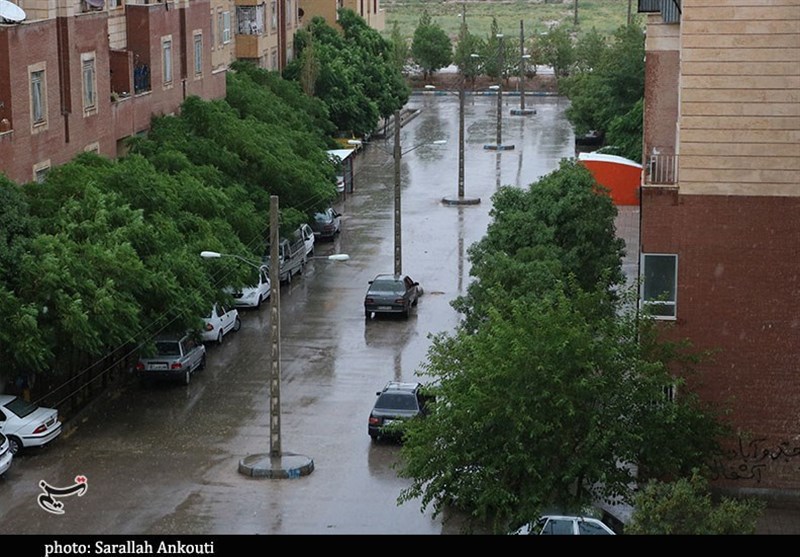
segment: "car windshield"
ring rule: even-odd
[[[156,341],[156,351],[159,356],[173,356],[180,355],[179,341]]]
[[[12,400],[5,405],[6,408],[17,416],[21,418],[27,416],[35,411],[37,407],[18,397],[14,397]]]
[[[370,291],[375,292],[404,292],[404,287],[402,282],[396,281],[392,279],[379,279],[374,281],[370,287]]]
[[[387,393],[382,393],[376,402],[375,407],[376,409],[407,410],[417,410],[418,408],[416,398],[411,394]]]
[[[325,222],[330,221],[331,219],[330,215],[327,213],[317,213],[315,216],[315,220],[322,223]]]

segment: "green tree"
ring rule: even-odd
[[[413,37],[411,48],[411,53],[415,62],[423,71],[423,75],[426,79],[434,72],[449,65],[452,61],[452,55],[453,49],[451,40],[440,26],[431,19],[426,9],[421,16]]]
[[[606,144],[614,147],[621,155],[636,161],[642,160],[641,141],[643,133],[641,113],[642,109],[641,103],[644,95],[644,33],[642,28],[636,25],[628,25],[618,29],[609,45],[602,50],[602,55],[591,70],[583,71],[559,81],[559,90],[571,100],[566,115],[579,135],[593,129],[606,131]]]
[[[714,497],[709,488],[708,481],[695,469],[691,476],[679,478],[672,482],[651,481],[646,483],[634,499],[635,509],[630,523],[625,528],[625,534],[666,535],[741,535],[754,534],[758,521],[765,507],[764,502],[752,498],[738,499],[730,497]]]
[[[594,26],[588,33],[581,35],[578,39],[574,50],[576,67],[579,72],[591,71],[599,67],[607,45],[605,37],[598,32]]]
[[[476,78],[481,75],[482,69],[481,54],[484,50],[483,40],[471,33],[465,20],[461,24],[460,30],[453,57],[453,61],[458,67],[463,78],[474,85]]]
[[[559,168],[525,190],[502,188],[493,198],[492,221],[484,238],[470,249],[472,282],[466,295],[452,304],[465,317],[453,333],[435,335],[425,363],[417,371],[437,398],[428,417],[407,424],[400,474],[413,482],[399,497],[401,503],[417,499],[438,514],[451,505],[463,510],[477,525],[500,533],[536,517],[547,507],[575,513],[599,499],[618,497],[630,501],[634,484],[654,476],[678,475],[719,455],[718,439],[725,430],[716,411],[688,393],[669,401],[664,394],[685,384],[671,373],[674,365],[689,366],[699,358],[686,343],[657,342],[655,319],[638,309],[636,288],[622,288],[621,259],[623,245],[614,232],[615,207],[607,194],[575,160],[564,160]]]
[[[568,76],[571,72],[575,63],[575,53],[573,43],[569,32],[566,26],[562,25],[558,25],[549,29],[548,32],[538,37],[538,50],[541,54],[541,59],[543,63],[553,68],[554,73],[557,78]]]
[[[551,287],[553,277],[574,275],[577,286],[588,292],[600,288],[609,292],[611,287],[622,282],[621,258],[624,252],[624,242],[616,235],[614,224],[616,209],[606,190],[598,185],[587,168],[575,160],[564,159],[557,169],[526,189],[503,187],[494,195],[487,234],[469,249],[471,273],[477,279],[470,284],[466,296],[456,299],[455,306],[473,326],[484,317],[486,291],[498,285],[513,298],[529,289],[537,291]],[[558,267],[558,274],[552,275],[553,266]]]
[[[396,20],[393,24],[390,40],[392,48],[392,58],[397,70],[401,72],[405,72],[406,66],[411,56],[410,48],[405,38],[401,34],[398,22]]]

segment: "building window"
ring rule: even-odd
[[[173,79],[172,56],[172,42],[171,38],[162,39],[162,69],[163,85],[168,86],[172,84]]]
[[[51,167],[49,160],[38,163],[33,166],[33,181],[36,183],[43,183]]]
[[[212,8],[210,15],[210,19],[211,23],[210,28],[210,39],[211,49],[214,50],[216,45],[216,37],[214,21],[215,19],[215,12]]]
[[[222,13],[222,38],[223,44],[228,44],[231,40],[231,14],[228,10]]]
[[[265,6],[261,4],[257,6],[237,6],[237,14],[238,34],[253,35],[262,35],[264,32],[264,20]]]
[[[47,111],[45,69],[38,65],[30,69],[31,117],[34,126],[38,126],[46,123]]]
[[[194,70],[195,76],[201,76],[203,72],[202,70],[203,66],[202,52],[203,48],[202,34],[196,33],[194,36]]]
[[[277,29],[277,20],[278,16],[277,11],[277,4],[276,0],[271,0],[271,25],[270,27],[273,31]]]
[[[96,74],[95,61],[94,53],[82,54],[82,75],[83,97],[83,105],[84,113],[91,113],[96,112],[97,108]]]
[[[277,48],[273,48],[271,52],[271,69],[273,70],[277,70],[278,68],[278,53]]]
[[[641,263],[642,271],[641,291],[640,300],[642,305],[647,307],[654,317],[664,319],[676,319],[677,269],[677,255],[671,254],[643,254]]]

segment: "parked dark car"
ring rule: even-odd
[[[200,340],[189,334],[181,336],[161,336],[155,339],[155,345],[156,351],[154,355],[140,358],[136,366],[137,375],[146,380],[171,379],[177,379],[188,385],[195,371],[203,369],[206,363],[206,349]]]
[[[321,212],[315,214],[311,227],[316,238],[322,240],[331,240],[341,231],[341,214],[331,207]]]
[[[411,308],[417,305],[419,298],[423,292],[422,287],[415,281],[406,275],[379,274],[370,282],[364,301],[365,318],[369,319],[373,313],[398,313],[408,318]]]
[[[368,425],[368,433],[373,442],[383,438],[395,440],[402,440],[403,431],[402,426],[405,421],[426,414],[426,405],[431,398],[422,393],[422,384],[415,382],[403,382],[389,381],[382,391],[375,393],[378,397],[369,416]]]

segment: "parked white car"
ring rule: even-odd
[[[7,438],[0,432],[0,476],[4,475],[10,467],[13,459],[13,455],[10,449],[10,444]]]
[[[235,307],[240,308],[259,308],[262,302],[266,300],[270,297],[271,285],[269,277],[269,270],[267,266],[263,265],[258,268],[254,283],[239,290],[232,291]]]
[[[237,308],[229,308],[215,303],[207,316],[203,318],[204,326],[201,332],[201,340],[204,342],[215,342],[222,345],[224,336],[231,331],[238,331],[241,326],[241,322]]]
[[[313,254],[315,245],[315,236],[313,231],[310,225],[306,224],[302,224],[299,228],[297,232],[298,237],[302,238],[305,245],[305,253],[306,257],[307,257]]]
[[[544,515],[534,522],[526,524],[514,532],[514,534],[521,535],[617,535],[612,529],[600,520],[595,518],[580,516]]]
[[[58,410],[34,405],[17,396],[2,394],[0,398],[0,431],[8,439],[10,452],[15,455],[24,448],[46,445],[57,437],[62,432],[62,425],[58,418]]]

